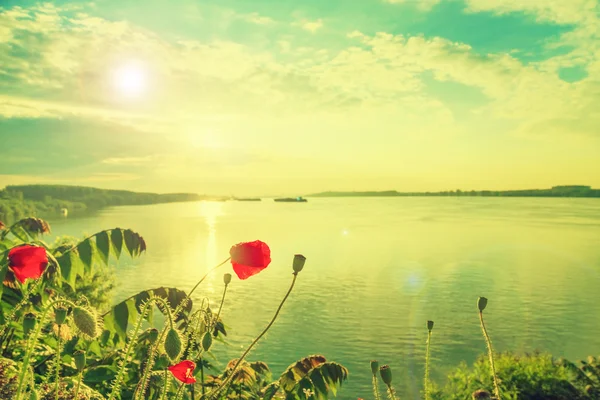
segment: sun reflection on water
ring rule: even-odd
[[[206,247],[205,258],[206,268],[211,268],[218,263],[217,244],[217,222],[218,218],[224,215],[223,206],[222,202],[204,201],[200,203],[200,214],[205,220],[208,232],[206,243]]]

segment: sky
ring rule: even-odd
[[[0,0],[0,186],[33,183],[73,184],[108,188],[163,192],[189,192],[224,195],[294,195],[330,190],[397,190],[402,191],[542,188],[573,183],[600,187],[600,5],[598,0],[175,0],[100,0],[92,2],[57,1],[47,2]]]

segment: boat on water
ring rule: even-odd
[[[305,199],[301,197],[298,197],[294,198],[277,198],[273,200],[276,202],[307,202],[307,199]]]

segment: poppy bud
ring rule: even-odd
[[[75,362],[76,368],[78,372],[82,372],[84,370],[86,363],[86,353],[81,350],[77,350],[73,355],[74,360]]]
[[[488,299],[484,297],[479,297],[478,300],[477,305],[480,312],[483,312],[487,305]]]
[[[298,273],[299,272],[303,269],[306,259],[303,255],[297,254],[294,257],[293,264],[293,268],[294,272]]]
[[[38,400],[39,398],[39,396],[36,390],[32,390],[30,393],[29,398],[29,400]]]
[[[77,328],[84,334],[91,338],[96,338],[100,333],[94,312],[90,310],[78,306],[73,308],[73,320]]]
[[[370,363],[373,376],[374,375],[376,375],[378,370],[379,370],[379,365],[378,361],[374,360],[373,359]]]
[[[432,330],[434,326],[434,322],[430,320],[428,320],[427,323],[427,327],[428,331],[432,331]]]
[[[391,369],[388,365],[384,365],[380,367],[380,374],[382,379],[387,386],[390,386],[392,382],[392,373]]]
[[[157,329],[156,328],[152,328],[148,330],[148,338],[151,344],[154,344],[158,339],[159,333]]]
[[[27,336],[29,332],[35,328],[36,324],[36,317],[35,315],[31,313],[27,313],[24,317],[23,322],[23,326],[24,336]]]
[[[227,285],[231,282],[232,278],[232,275],[230,273],[226,273],[225,275],[224,273],[224,284]]]
[[[202,341],[202,347],[204,350],[205,351],[209,351],[209,350],[212,345],[212,337],[211,333],[207,331],[204,335]]]
[[[67,315],[67,309],[61,306],[59,306],[55,308],[55,322],[57,325],[61,325],[65,322]]]
[[[182,349],[182,341],[179,332],[175,329],[171,328],[167,333],[164,344],[165,351],[167,355],[170,359],[174,361],[178,359],[181,353]]]

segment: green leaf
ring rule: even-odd
[[[76,251],[69,251],[60,256],[57,260],[60,266],[61,273],[64,279],[71,287],[75,288],[76,280],[77,275],[82,276],[84,270],[83,265],[79,256]]]
[[[303,398],[304,394],[304,389],[308,389],[315,393],[315,399],[322,400],[326,400],[330,391],[335,396],[338,389],[347,378],[348,374],[348,370],[340,364],[332,362],[326,362],[325,357],[318,355],[314,355],[302,359],[289,367],[281,376],[279,380],[279,385],[286,393],[286,399],[292,399]]]
[[[115,306],[109,311],[103,315],[105,329],[114,334],[117,343],[123,343],[126,339],[127,330],[136,322],[142,310],[143,304],[150,298],[154,296],[159,297],[167,301],[173,310],[186,298],[186,293],[176,288],[169,288],[161,287],[155,289],[143,291],[121,302]],[[189,314],[192,308],[192,303],[190,300],[182,311]],[[151,316],[146,314],[146,320],[151,320]]]
[[[107,264],[108,262],[110,250],[110,240],[109,236],[108,231],[103,231],[96,234],[96,246],[101,257],[104,263]]]
[[[87,239],[77,244],[77,250],[80,259],[85,267],[89,270],[91,269],[93,261],[93,249],[91,239]]]
[[[84,380],[87,384],[94,383],[98,383],[109,382],[113,380],[116,375],[116,368],[112,366],[100,366],[88,369],[85,374]]]
[[[279,392],[280,388],[278,382],[273,382],[266,387],[264,391],[264,396],[261,398],[264,400],[270,400]]]
[[[116,228],[111,231],[111,240],[115,254],[116,257],[119,258],[121,254],[123,245],[123,232],[120,228]]]

